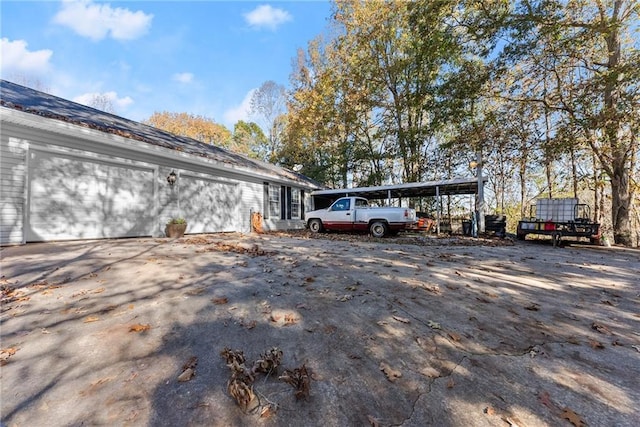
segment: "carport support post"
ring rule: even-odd
[[[483,186],[484,184],[482,170],[483,163],[482,162],[482,155],[480,149],[477,152],[477,170],[476,168],[478,182],[477,186],[476,205],[476,218],[478,233],[485,233],[485,226],[484,213],[485,215],[484,190]]]
[[[439,186],[436,186],[436,234],[439,235],[440,233],[440,218],[441,214],[440,197]]]

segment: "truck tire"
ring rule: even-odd
[[[311,232],[315,233],[319,233],[323,231],[324,229],[322,223],[320,219],[311,219],[309,222],[309,228]]]
[[[378,238],[384,237],[387,233],[388,232],[388,228],[386,223],[382,221],[375,221],[370,224],[370,225],[369,229],[372,236]]]

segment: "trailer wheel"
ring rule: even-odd
[[[319,233],[323,231],[324,229],[322,223],[320,219],[311,219],[309,222],[309,229],[314,233]]]
[[[370,228],[369,228],[371,236],[378,238],[384,237],[386,235],[388,231],[386,223],[385,223],[381,221],[375,221],[370,224]]]

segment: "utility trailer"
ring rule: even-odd
[[[537,199],[535,205],[530,207],[530,218],[524,218],[518,222],[517,231],[517,239],[524,240],[528,234],[551,236],[555,247],[563,237],[585,238],[592,244],[598,244],[600,240],[600,224],[591,220],[589,205],[579,203],[578,198],[547,198],[545,199]]]

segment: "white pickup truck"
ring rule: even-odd
[[[397,207],[373,207],[369,206],[367,199],[359,197],[344,197],[335,201],[329,208],[310,211],[305,214],[306,224],[311,231],[317,233],[326,230],[349,231],[369,231],[373,237],[382,237],[390,233],[394,234],[402,230],[412,227],[416,221],[416,213],[414,209]]]

